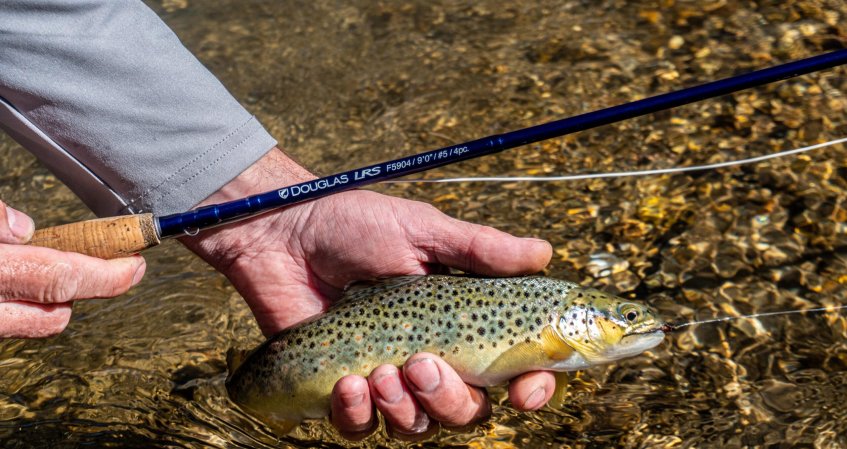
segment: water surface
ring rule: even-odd
[[[842,1],[534,1],[211,1],[165,0],[147,2],[297,160],[317,172],[326,174],[603,107],[837,48],[847,39],[847,5]],[[844,147],[837,146],[802,156],[700,174],[542,184],[391,185],[375,187],[378,191],[429,202],[452,216],[550,240],[557,252],[547,274],[646,300],[671,321],[844,303],[847,274],[847,167]],[[149,271],[143,283],[122,298],[79,303],[69,329],[56,339],[0,342],[0,441],[3,447],[331,447],[344,443],[323,423],[308,425],[299,435],[278,441],[260,424],[230,407],[223,388],[226,349],[258,343],[262,339],[244,303],[225,280],[173,241],[146,253]],[[690,329],[643,356],[587,371],[572,381],[570,399],[565,408],[518,415],[504,403],[488,423],[466,432],[442,432],[422,447],[624,447],[847,447],[847,322],[838,314],[765,318]],[[730,160],[847,136],[847,75],[836,69],[447,167],[426,176],[535,175],[664,167]],[[76,198],[20,147],[4,136],[0,141],[0,197],[48,225],[92,217]],[[398,446],[378,435],[361,444]]]

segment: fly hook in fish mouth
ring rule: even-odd
[[[678,330],[679,327],[682,327],[682,325],[678,324],[665,323],[658,327],[642,331],[628,333],[624,336],[640,335],[653,334],[653,333],[662,332],[666,334]]]
[[[677,331],[681,326],[679,324],[665,323],[658,329],[657,330],[662,332],[666,334],[669,333]]]
[[[626,335],[637,335],[648,334],[658,332],[662,332],[666,334],[679,331],[682,328],[698,324],[704,324],[731,321],[742,319],[749,319],[770,316],[804,313],[809,313],[832,312],[847,308],[847,305],[842,305],[838,306],[822,307],[817,308],[798,310],[789,310],[751,314],[732,317],[723,317],[712,319],[687,322],[677,323],[665,323],[656,328],[638,332],[634,332]]]

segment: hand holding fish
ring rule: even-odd
[[[465,383],[453,368],[438,356],[428,353],[418,353],[409,358],[401,369],[387,363],[378,367],[366,379],[356,375],[345,376],[335,386],[333,390],[331,419],[335,427],[348,438],[355,439],[367,436],[374,426],[373,403],[384,414],[390,429],[394,434],[402,437],[417,434],[425,435],[437,429],[436,423],[454,427],[467,425],[482,420],[490,414],[490,406],[485,390]],[[542,408],[554,394],[555,380],[552,373],[545,371],[536,371],[519,376],[511,382],[509,392],[510,399],[515,408],[523,412]]]
[[[326,310],[349,281],[412,274],[426,274],[447,266],[490,276],[529,274],[540,270],[548,263],[552,252],[549,243],[534,239],[521,239],[493,229],[452,219],[428,205],[363,191],[351,191],[265,215],[185,240],[186,244],[230,279],[249,304],[264,333],[270,335]],[[395,433],[412,434],[426,430],[431,418],[447,425],[463,425],[488,415],[489,406],[484,391],[464,383],[456,372],[439,357],[428,353],[411,357],[400,372],[393,364],[376,367],[367,379],[357,376],[346,376],[335,387],[332,403],[333,423],[347,436],[370,430],[374,421],[373,404],[383,413]],[[244,190],[261,191],[280,185],[280,173],[286,176],[282,183],[308,180],[312,176],[278,151],[273,151],[208,201],[212,203],[244,195]],[[523,375],[512,383],[509,396],[518,409],[534,409],[543,406],[552,395],[554,383],[552,373],[535,372]]]
[[[70,320],[72,302],[81,299],[113,297],[122,294],[141,280],[145,270],[145,260],[140,256],[106,260],[40,247],[24,245],[31,237],[34,231],[33,221],[27,215],[0,202],[0,338],[37,338],[55,335],[63,331]]]

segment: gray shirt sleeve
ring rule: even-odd
[[[35,154],[97,214],[103,216],[142,212],[164,214],[186,211],[243,171],[276,144],[256,119],[241,106],[203,65],[185,48],[171,30],[145,4],[135,0],[1,0],[0,5],[0,124],[10,135]]]

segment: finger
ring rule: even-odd
[[[405,364],[403,368],[403,373],[406,383],[428,415],[444,425],[456,427],[476,422],[490,415],[490,406],[485,393],[480,389],[466,384],[450,366],[437,356],[426,353],[420,353],[411,357]]]
[[[46,305],[19,301],[10,302],[0,303],[0,338],[41,338],[59,334],[66,328],[71,316],[71,304]]]
[[[34,222],[29,216],[8,206],[0,200],[0,243],[20,244],[28,242],[31,238],[34,232]]]
[[[413,231],[414,243],[424,251],[424,262],[436,262],[465,271],[492,276],[505,276],[536,273],[544,268],[549,262],[552,255],[552,246],[544,240],[529,238],[519,238],[493,228],[465,222],[448,217],[436,210],[432,212],[433,216],[427,217],[425,227]]]
[[[424,432],[429,428],[430,420],[423,410],[413,397],[411,392],[405,384],[398,369],[392,365],[381,365],[374,370],[368,378],[372,397],[377,408],[384,416],[387,423],[394,433],[412,435]]]
[[[515,408],[521,411],[529,411],[536,410],[542,407],[552,398],[555,388],[555,378],[552,372],[544,371],[537,371],[523,374],[517,377],[510,382],[509,389],[509,398]]]
[[[360,376],[350,375],[344,377],[337,382],[333,388],[331,402],[331,422],[345,438],[353,440],[363,439],[375,429],[374,411],[367,380]]]
[[[79,254],[58,251],[46,248],[18,245],[0,245],[0,301],[19,300],[49,304],[60,303],[81,299],[112,297],[122,294],[140,281],[147,267],[141,255],[111,260],[104,260]]]

